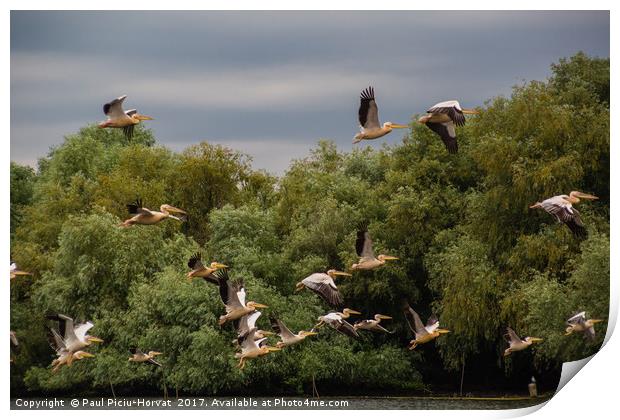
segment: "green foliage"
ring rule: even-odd
[[[152,132],[138,128],[131,143],[119,131],[85,127],[39,161],[38,172],[11,163],[11,256],[23,269],[34,272],[34,278],[11,281],[11,325],[24,345],[14,356],[10,381],[15,391],[75,393],[87,388],[99,393],[113,385],[119,393],[160,392],[165,385],[192,394],[311,394],[313,381],[321,392],[336,394],[364,392],[409,392],[441,378],[449,384],[457,383],[458,368],[488,360],[471,380],[484,385],[499,374],[512,378],[525,369],[557,369],[563,362],[591,355],[601,345],[607,323],[597,324],[597,339],[589,343],[577,335],[564,336],[565,320],[575,312],[585,310],[590,317],[607,319],[609,295],[609,60],[589,58],[581,53],[553,65],[550,80],[529,82],[514,88],[510,97],[493,98],[458,131],[459,154],[448,154],[439,138],[426,127],[415,123],[400,145],[337,150],[335,143],[322,139],[306,158],[294,161],[280,179],[252,168],[248,155],[204,142],[177,153],[156,145]],[[230,266],[231,277],[243,279],[250,299],[267,305],[258,328],[269,329],[268,314],[275,314],[293,330],[310,329],[329,308],[309,290],[294,294],[295,283],[313,272],[348,268],[355,260],[356,229],[367,224],[376,252],[400,257],[379,269],[336,280],[347,306],[371,317],[378,312],[395,318],[384,323],[394,334],[364,334],[357,342],[326,327],[300,344],[249,362],[242,372],[236,368],[233,327],[217,325],[223,307],[216,287],[200,279],[186,279],[188,256],[200,250],[206,263],[217,260]],[[53,356],[45,341],[45,314],[52,310],[95,322],[92,332],[105,340],[92,351],[97,356],[51,374],[49,366]],[[573,190],[587,191],[600,197],[599,201],[577,204],[590,236],[581,242],[545,212],[528,208],[533,202]],[[424,317],[436,312],[449,334],[409,352],[406,345],[411,336],[400,309],[404,298]],[[167,220],[153,226],[118,227],[128,216],[125,205],[139,196],[150,209],[166,203],[189,211],[189,223]],[[546,340],[504,362],[502,333],[510,325],[521,335],[540,336]],[[161,351],[162,367],[128,362],[128,347]]]

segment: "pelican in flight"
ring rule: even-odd
[[[25,276],[32,275],[32,273],[27,272],[20,270],[18,270],[16,265],[13,261],[10,266],[10,279],[14,279],[18,276]]]
[[[52,349],[56,352],[57,358],[52,361],[52,371],[56,372],[64,365],[71,366],[74,360],[80,360],[84,358],[91,358],[95,356],[87,351],[80,350],[73,352],[68,350],[65,342],[60,334],[56,330],[49,328],[48,340]]]
[[[121,225],[123,227],[129,227],[135,224],[146,225],[150,225],[158,223],[165,219],[169,218],[183,222],[187,220],[187,213],[183,210],[177,208],[166,204],[162,204],[159,211],[150,210],[146,208],[142,207],[142,200],[138,197],[134,203],[125,205],[132,216],[131,218],[124,221]],[[172,213],[177,213],[181,215],[180,218],[171,214]]]
[[[549,198],[541,202],[537,202],[529,207],[533,209],[541,208],[550,214],[554,216],[559,223],[564,223],[573,233],[576,237],[585,237],[587,233],[580,216],[580,213],[572,206],[582,201],[579,199],[595,200],[599,198],[595,196],[577,191],[573,191],[568,195],[560,195]]]
[[[157,366],[161,367],[162,365],[157,361],[153,358],[164,353],[155,351],[150,351],[147,353],[142,352],[139,348],[135,348],[130,348],[130,352],[132,353],[132,357],[129,358],[128,361],[135,362],[144,362],[151,363]]]
[[[331,306],[335,308],[342,306],[343,300],[334,281],[337,276],[351,276],[351,274],[344,272],[331,269],[324,273],[314,273],[297,283],[295,292],[308,288],[318,295]]]
[[[357,311],[346,308],[341,312],[331,312],[323,316],[318,317],[319,323],[312,330],[319,328],[323,325],[326,324],[343,334],[355,338],[359,338],[359,335],[354,327],[349,323],[345,320],[352,314],[360,315],[361,313]]]
[[[187,273],[187,278],[190,279],[194,277],[201,277],[205,279],[205,280],[214,284],[219,285],[218,279],[212,275],[216,271],[219,269],[228,268],[228,266],[215,261],[210,264],[206,267],[202,262],[200,253],[196,253],[191,256],[188,262],[188,265],[191,271]]]
[[[542,342],[543,340],[542,338],[532,337],[526,337],[522,339],[516,334],[514,330],[509,327],[505,330],[508,331],[504,334],[504,338],[509,345],[509,347],[505,350],[504,355],[505,357],[516,351],[521,351],[527,348],[531,345],[535,343]]]
[[[253,301],[245,302],[246,294],[243,282],[239,281],[234,283],[229,280],[227,271],[223,270],[219,270],[213,274],[219,280],[219,286],[220,296],[225,306],[226,311],[225,315],[220,316],[219,321],[219,325],[223,325],[229,321],[233,321],[241,318],[253,312],[258,308],[267,308],[268,306]]]
[[[466,109],[462,109],[458,101],[454,100],[440,102],[427,110],[427,114],[419,118],[418,122],[424,124],[430,129],[440,136],[446,147],[449,153],[457,153],[458,147],[456,136],[455,126],[464,126],[466,121],[464,114],[477,114],[478,111]]]
[[[241,317],[236,324],[237,335],[238,333],[237,339],[233,340],[234,344],[238,344],[240,339],[246,336],[250,331],[255,330],[254,335],[255,339],[260,339],[264,338],[268,336],[272,336],[275,334],[272,332],[259,329],[256,328],[256,322],[262,314],[260,311],[254,311],[250,313]]]
[[[594,340],[595,334],[594,324],[604,321],[601,319],[586,319],[585,311],[576,314],[567,320],[567,324],[566,331],[565,335],[569,335],[575,332],[580,332],[584,333],[584,336],[591,340]]]
[[[48,315],[47,318],[58,322],[59,326],[59,331],[63,340],[65,349],[72,353],[74,353],[94,343],[101,343],[104,341],[97,337],[86,334],[95,325],[89,321],[75,325],[73,319],[63,314],[56,314],[54,315]]]
[[[302,330],[295,334],[280,320],[274,317],[270,317],[271,325],[273,330],[280,336],[281,340],[276,345],[276,347],[281,348],[287,347],[298,343],[304,340],[308,336],[316,335],[319,333],[312,331],[306,331]]]
[[[418,314],[407,304],[405,304],[404,311],[405,316],[410,329],[414,333],[415,337],[414,339],[410,341],[410,345],[409,349],[411,350],[415,349],[417,345],[426,343],[431,341],[443,334],[449,333],[449,330],[441,329],[439,327],[439,320],[435,315],[431,315],[427,321],[426,325],[423,324]]]
[[[255,334],[257,329],[253,329],[247,333],[244,337],[239,338],[239,344],[241,348],[241,352],[235,354],[235,358],[240,359],[238,366],[240,370],[244,368],[247,359],[251,359],[260,357],[272,352],[281,350],[277,347],[267,346],[264,342],[267,338],[258,339],[257,341]]]
[[[152,117],[145,115],[139,114],[135,108],[124,112],[122,104],[128,95],[124,95],[117,98],[108,103],[104,104],[103,108],[104,114],[108,117],[106,121],[101,122],[99,125],[100,128],[105,128],[109,127],[116,128],[122,128],[127,140],[131,140],[133,134],[134,126],[140,123],[140,121],[153,119]]]
[[[384,265],[387,260],[396,260],[399,258],[382,254],[375,257],[372,242],[370,235],[366,229],[362,229],[357,232],[356,251],[359,258],[358,263],[351,266],[351,270],[371,270]]]
[[[381,320],[387,320],[392,319],[392,317],[380,314],[376,314],[373,319],[371,319],[360,321],[354,324],[354,328],[357,330],[364,330],[377,332],[388,333],[392,333],[380,325]]]
[[[378,110],[374,95],[374,91],[373,87],[369,87],[362,91],[360,97],[360,105],[358,113],[360,128],[360,132],[354,136],[353,145],[363,140],[370,140],[379,138],[388,134],[394,129],[399,129],[408,128],[407,125],[396,124],[391,122],[386,122],[382,125],[379,123]]]

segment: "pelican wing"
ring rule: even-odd
[[[140,357],[143,357],[147,355],[139,348],[137,347],[130,347],[129,351],[130,351],[132,355]]]
[[[373,87],[369,87],[360,93],[360,105],[358,113],[360,126],[365,129],[376,128],[380,128],[377,105],[374,96],[374,91]]]
[[[10,338],[11,342],[14,346],[18,346],[19,344],[16,334],[14,331],[10,331]]]
[[[141,214],[146,215],[150,215],[153,213],[148,209],[143,207],[143,203],[141,198],[137,198],[135,202],[130,204],[126,205],[127,209],[131,216],[132,215],[136,215]]]
[[[227,313],[228,313],[236,309],[245,307],[245,290],[242,282],[235,282],[227,281],[225,282],[220,282],[220,294],[225,304]]]
[[[437,316],[433,314],[428,319],[425,328],[430,334],[439,328],[439,321]]]
[[[48,327],[48,341],[52,349],[59,355],[61,354],[64,349],[65,349],[66,345],[61,335],[54,329]]]
[[[541,207],[548,213],[556,217],[557,220],[566,224],[573,233],[577,236],[585,236],[586,232],[578,210],[573,207],[572,204],[561,196],[556,196],[545,200],[541,203]]]
[[[227,270],[219,269],[211,275],[217,280],[219,287],[219,291],[222,302],[226,305],[228,298],[230,285],[229,278]]]
[[[258,343],[255,340],[255,334],[258,329],[254,328],[245,335],[237,340],[240,346],[241,346],[242,354],[251,351],[257,350],[259,347]]]
[[[238,336],[243,336],[253,329],[255,329],[255,325],[257,320],[261,315],[261,311],[255,311],[247,315],[244,315],[239,321],[237,329]]]
[[[373,259],[375,258],[372,241],[370,235],[366,229],[357,231],[356,250],[357,254],[360,258]]]
[[[277,333],[283,340],[294,338],[295,336],[287,327],[283,322],[278,319],[274,317],[270,317],[271,325],[273,331]]]
[[[522,339],[518,336],[514,330],[509,327],[507,327],[506,332],[504,335],[504,338],[508,344],[516,344],[522,342]]]
[[[191,256],[188,262],[188,266],[189,268],[194,270],[201,269],[205,268],[203,263],[201,260],[201,253],[198,252]]]
[[[447,114],[456,125],[459,126],[465,125],[465,118],[461,109],[459,102],[455,100],[452,100],[439,103],[430,108],[427,112],[433,114]]]
[[[439,135],[442,140],[443,141],[448,152],[454,154],[458,152],[458,146],[457,142],[456,137],[455,127],[453,121],[442,123],[426,122],[427,127]]]
[[[137,109],[132,109],[125,111],[125,114],[128,116],[132,116],[136,114],[137,113]]]
[[[572,325],[576,324],[585,323],[586,319],[585,315],[585,311],[584,311],[574,315],[570,318],[567,320],[567,324]]]
[[[59,327],[59,331],[62,336],[64,341],[68,343],[73,341],[78,340],[75,331],[74,323],[73,319],[65,315],[61,314],[56,314],[54,315],[48,315],[47,317],[48,319],[58,321]]]
[[[412,332],[413,332],[417,335],[424,335],[428,334],[428,332],[416,311],[415,311],[407,304],[404,309],[404,314],[410,328]]]
[[[84,322],[86,323],[79,324],[74,328],[74,332],[76,336],[80,341],[84,342],[85,340],[86,334],[94,325],[93,323],[89,322]]]
[[[126,99],[127,95],[122,96],[117,98],[108,103],[104,104],[103,109],[104,114],[108,116],[109,118],[113,119],[118,118],[122,118],[126,115],[122,107],[122,102]]]
[[[333,307],[337,307],[341,306],[343,302],[342,297],[337,288],[332,278],[328,275],[324,273],[314,273],[301,281],[304,285],[306,287],[314,292],[318,295],[330,305]]]

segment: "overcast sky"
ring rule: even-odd
[[[333,139],[342,151],[352,149],[351,139],[358,129],[357,112],[359,92],[368,85],[374,85],[381,121],[408,123],[412,114],[424,112],[430,105],[443,100],[458,99],[464,107],[477,107],[496,95],[508,95],[512,86],[526,80],[548,78],[550,63],[581,50],[593,56],[609,57],[609,12],[229,12],[116,12],[12,11],[11,16],[11,160],[35,166],[37,158],[45,155],[51,146],[62,143],[64,134],[75,132],[83,125],[103,120],[102,104],[123,94],[129,95],[124,105],[156,118],[144,124],[153,129],[158,142],[176,151],[203,140],[223,144],[254,156],[254,166],[281,175],[293,158],[304,157],[320,138]],[[402,131],[383,138],[389,143],[401,142]]]

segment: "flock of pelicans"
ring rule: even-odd
[[[189,258],[187,278],[201,278],[217,287],[226,312],[218,318],[220,327],[231,322],[238,333],[233,345],[239,349],[235,356],[239,361],[238,368],[243,369],[247,359],[253,359],[298,343],[310,336],[316,335],[322,326],[327,325],[340,333],[353,338],[359,338],[359,330],[380,333],[391,333],[379,323],[393,318],[387,315],[377,314],[372,319],[360,320],[352,325],[346,320],[353,315],[362,315],[357,311],[347,308],[319,316],[317,324],[307,331],[292,332],[280,318],[270,316],[272,332],[258,329],[255,324],[262,313],[256,309],[267,308],[264,304],[246,300],[246,290],[242,280],[230,280],[227,265],[215,261],[205,266],[199,253]],[[377,269],[396,257],[382,254],[375,256],[369,231],[364,227],[357,231],[356,251],[360,261],[350,267],[350,272],[331,269],[324,273],[314,273],[297,283],[295,292],[308,289],[315,293],[331,307],[337,309],[345,305],[335,281],[338,276],[351,277],[355,271]],[[56,325],[48,327],[50,343],[57,356],[51,366],[54,372],[64,365],[71,366],[73,361],[94,356],[85,350],[90,344],[103,342],[100,338],[87,334],[94,325],[90,322],[76,324],[71,317],[61,314],[47,315]],[[449,153],[458,153],[455,126],[465,125],[465,114],[476,114],[478,111],[462,109],[457,100],[440,102],[432,107],[418,120],[439,135]],[[559,195],[534,204],[529,208],[541,208],[565,225],[578,237],[586,236],[586,232],[578,211],[572,206],[582,199],[595,200],[596,196],[575,191],[567,195]],[[369,87],[361,92],[359,112],[360,133],[355,135],[353,143],[379,138],[391,132],[395,128],[409,127],[389,122],[380,125],[373,87]],[[134,225],[153,225],[169,218],[185,222],[187,213],[183,210],[164,203],[158,211],[147,209],[139,198],[126,206],[131,217],[120,224],[126,229]],[[135,109],[125,111],[122,105],[126,95],[105,104],[103,109],[108,118],[99,127],[122,128],[127,139],[131,139],[135,125],[153,118],[138,113]],[[404,302],[403,312],[414,337],[409,346],[411,350],[451,331],[439,328],[439,319],[433,314],[424,325],[417,312]],[[594,325],[603,320],[587,318],[584,311],[568,318],[565,336],[578,331],[590,339],[594,339]],[[504,337],[508,344],[503,356],[522,350],[543,339],[535,337],[522,338],[509,326]],[[138,348],[131,348],[129,361],[150,363],[161,366],[155,357],[163,353],[152,351],[144,352]],[[14,262],[11,266],[11,278],[31,274],[17,269]],[[274,345],[268,345],[269,336],[279,335],[279,341]],[[11,330],[11,342],[17,347],[18,339]]]

